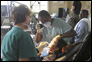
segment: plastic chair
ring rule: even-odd
[[[91,32],[90,32],[86,40],[82,46],[81,47],[74,59],[73,61],[90,61],[91,59],[91,54],[90,56],[91,51],[90,53],[91,49]],[[81,58],[81,59],[80,60],[80,58]]]

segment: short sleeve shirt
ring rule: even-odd
[[[77,25],[76,24],[76,28],[73,29],[76,31],[77,35],[75,36],[75,40],[74,41],[76,42],[80,40],[83,40],[86,35],[89,31],[88,30],[88,23],[87,23],[84,21],[79,21]]]
[[[17,27],[13,27],[5,36],[2,43],[2,51],[3,61],[18,61],[20,57],[21,58],[27,58],[36,57],[34,60],[34,61],[39,59],[37,57],[37,52],[32,39],[30,35],[22,30],[21,28]]]
[[[50,26],[52,27],[46,27],[42,28],[42,29],[41,33],[43,37],[41,41],[47,41],[49,44],[53,38],[58,35],[61,34],[65,33],[71,30],[73,28],[68,24],[64,21],[64,20],[59,18],[55,18],[53,21],[52,25]],[[68,38],[64,38],[64,39],[67,43],[68,45],[69,43],[70,45],[69,40]]]

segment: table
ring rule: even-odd
[[[10,29],[10,26],[1,26],[1,29]]]

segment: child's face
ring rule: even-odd
[[[54,53],[55,51],[59,50],[59,48],[55,46],[57,45],[53,43],[49,48],[50,48],[50,52]]]

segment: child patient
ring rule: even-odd
[[[62,53],[62,47],[63,47],[67,45],[65,41],[59,36],[61,35],[58,35],[54,38],[53,39],[49,45],[48,44],[49,51],[49,55],[45,57],[44,58],[42,61],[52,61],[56,58],[56,54],[61,53]]]

